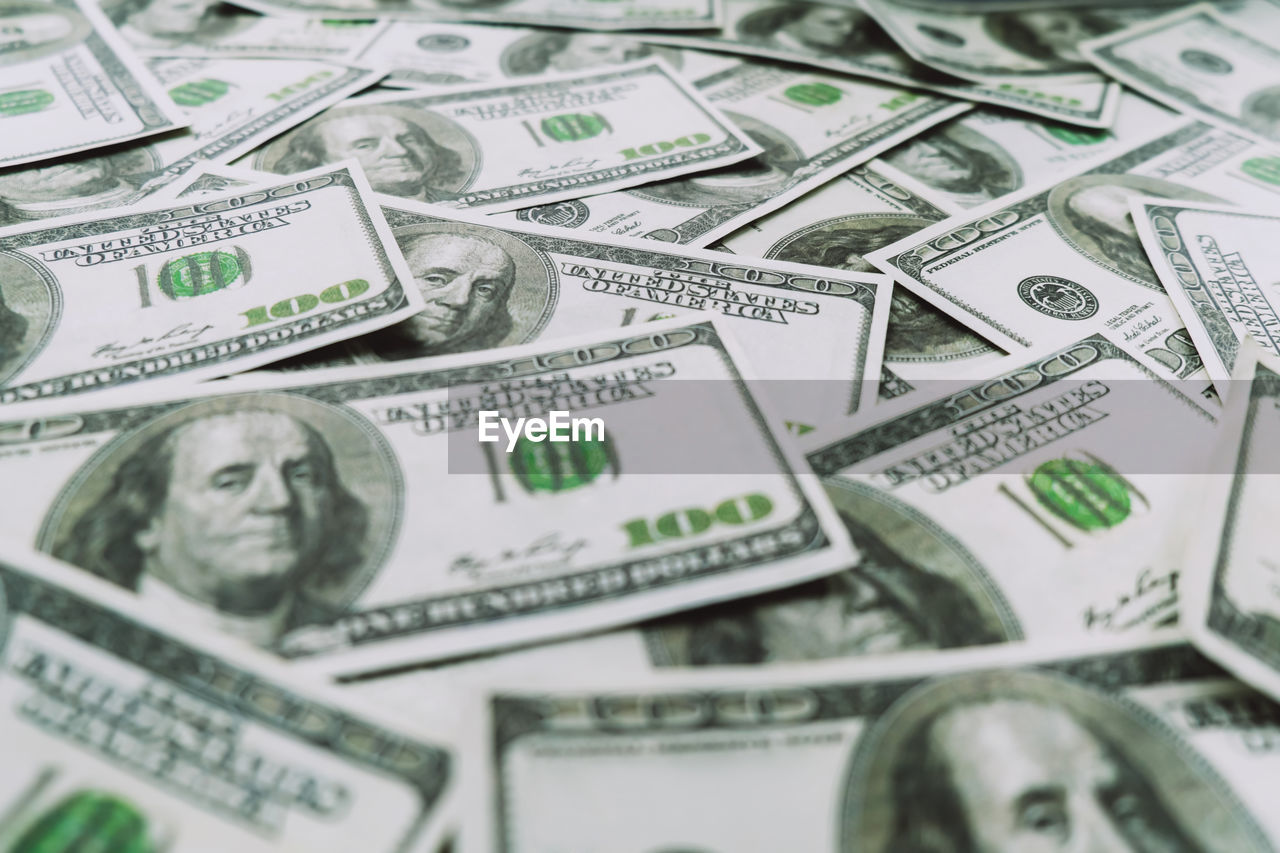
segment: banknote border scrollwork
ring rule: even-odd
[[[396,778],[414,791],[420,805],[404,839],[406,847],[426,827],[427,817],[442,797],[455,763],[446,749],[411,739],[376,724],[368,723],[344,711],[330,709],[288,687],[284,687],[83,596],[0,562],[0,586],[8,598],[10,618],[28,617],[115,656],[206,701],[255,722],[285,737],[325,749],[373,774]],[[414,768],[405,767],[403,757],[414,755]],[[268,707],[283,709],[281,713],[269,713]]]

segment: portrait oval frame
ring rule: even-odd
[[[4,15],[0,16],[0,21],[25,14],[51,14],[64,18],[68,23],[67,33],[51,41],[32,47],[22,48],[11,53],[7,52],[0,53],[0,67],[20,64],[32,61],[48,55],[66,50],[86,40],[93,33],[93,27],[90,21],[76,9],[66,8],[32,0],[10,0],[3,5]]]
[[[445,185],[432,187],[442,192],[452,194],[463,192],[473,184],[481,171],[482,149],[470,132],[457,123],[431,110],[401,106],[395,103],[371,103],[367,104],[339,105],[322,112],[268,142],[254,154],[253,168],[277,174],[288,174],[277,170],[278,163],[286,156],[293,139],[317,123],[350,115],[357,116],[375,114],[399,119],[418,128],[437,144],[459,155],[461,159],[459,178]]]
[[[9,381],[20,374],[44,349],[52,338],[62,314],[63,300],[54,275],[39,262],[19,252],[0,250],[0,290],[7,310],[17,314],[27,323],[17,357],[5,357],[0,349],[0,388],[5,387]]]
[[[807,247],[806,241],[815,242],[822,235],[835,237],[841,233],[867,231],[878,225],[896,223],[915,225],[915,232],[933,225],[936,221],[911,213],[884,212],[851,214],[822,220],[792,232],[771,245],[764,254],[765,258],[824,266],[819,259],[815,259],[814,250]],[[953,343],[949,346],[940,347],[937,353],[918,351],[907,353],[891,353],[886,341],[885,360],[897,363],[931,363],[953,361],[980,356],[995,352],[995,348],[957,322],[947,318],[964,337],[970,339],[972,343],[957,338],[964,346]],[[903,288],[900,293],[925,304],[926,309],[942,317],[946,316]],[[860,272],[880,272],[864,258],[862,267],[852,270]],[[786,257],[782,254],[793,247],[802,253],[803,257]],[[890,244],[881,243],[867,248],[863,255]],[[899,294],[899,289],[895,288],[895,299]]]
[[[630,188],[626,191],[631,195],[664,204],[699,209],[756,205],[785,191],[795,183],[794,171],[805,158],[801,147],[783,132],[755,118],[726,109],[722,110],[730,120],[767,151],[771,148],[785,152],[782,162],[786,165],[775,174],[768,174],[760,183],[751,183],[749,177],[743,186],[749,191],[744,198],[725,198],[725,193],[732,193],[735,187],[705,188],[699,181],[714,180],[719,176],[731,176],[747,164],[761,159],[761,155],[736,164],[697,174]],[[771,166],[778,169],[779,163],[775,162]]]
[[[771,245],[764,253],[764,258],[823,266],[812,254],[802,257],[793,257],[786,254],[790,249],[808,253],[814,250],[807,245],[821,235],[835,235],[848,232],[860,233],[871,230],[877,223],[884,224],[898,223],[915,225],[917,231],[933,225],[936,221],[911,213],[886,212],[882,213],[859,213],[827,218],[791,232]],[[866,255],[890,243],[871,246],[864,252],[854,248],[864,258],[862,266],[849,270],[855,272],[879,273],[879,269],[864,259]]]
[[[678,71],[683,67],[683,55],[680,50],[668,46],[640,42],[624,33],[613,34],[601,32],[539,31],[516,39],[503,49],[499,58],[499,66],[503,75],[509,78],[516,78],[546,73],[562,73],[553,68],[549,60],[551,54],[545,48],[548,42],[563,38],[570,38],[580,35],[607,36],[635,41],[647,51],[636,59],[659,57],[664,59]],[[586,68],[608,68],[611,63],[600,63]]]
[[[1120,264],[1108,255],[1096,238],[1083,233],[1070,220],[1068,205],[1077,194],[1098,187],[1111,187],[1131,190],[1133,196],[1147,196],[1214,203],[1225,203],[1222,199],[1168,180],[1132,174],[1086,174],[1067,179],[1049,191],[1045,204],[1046,218],[1060,237],[1085,258],[1111,272],[1131,281],[1160,290],[1164,289],[1149,275],[1143,276],[1136,267],[1121,268]],[[1146,256],[1135,230],[1133,241],[1136,253]]]
[[[978,670],[926,679],[903,694],[863,732],[846,763],[838,822],[839,850],[845,853],[892,853],[893,827],[897,814],[891,785],[900,752],[917,728],[952,705],[993,699],[1028,700],[1054,710],[1063,710],[1091,731],[1100,731],[1145,780],[1183,817],[1178,826],[1193,835],[1207,853],[1269,848],[1260,828],[1218,773],[1155,714],[1126,697],[1106,694],[1093,686],[1064,675],[1026,669]],[[1228,819],[1214,821],[1218,809],[1204,805],[1211,798]],[[1203,843],[1212,837],[1214,845]]]
[[[733,35],[737,40],[769,49],[776,54],[800,54],[810,57],[823,57],[836,56],[857,61],[865,61],[869,56],[886,53],[895,54],[899,49],[889,36],[869,14],[857,6],[813,0],[802,0],[802,2],[774,2],[749,12],[733,24]],[[853,46],[845,45],[839,49],[823,48],[803,43],[801,51],[777,41],[779,32],[799,17],[819,8],[831,9],[856,15],[853,31],[866,35],[866,41]]]
[[[0,226],[23,224],[49,218],[71,215],[135,203],[146,194],[139,189],[162,167],[159,158],[150,146],[141,146],[104,155],[81,156],[37,166],[26,171],[51,169],[97,161],[108,163],[119,181],[132,189],[132,194],[123,200],[112,195],[109,200],[95,204],[69,204],[65,207],[43,211],[39,217],[29,218],[16,215],[16,210],[0,196]],[[24,170],[20,168],[0,173],[0,185],[4,177]],[[81,201],[92,196],[75,196],[66,201]]]
[[[1041,63],[1039,74],[1067,74],[1083,70],[1086,63],[1063,57],[1051,48],[1040,50],[1019,41],[1017,34],[1019,25],[1025,26],[1023,15],[1029,11],[1042,11],[1032,7],[1025,9],[1013,9],[1001,11],[994,11],[982,17],[982,32],[996,44],[1022,58]],[[1084,38],[1095,37],[1104,33],[1097,32]],[[1087,15],[1088,11],[1080,10],[1081,16]],[[1088,23],[1088,18],[1076,18]]]
[[[1280,142],[1280,84],[1253,91],[1245,99],[1240,109],[1241,118],[1245,126],[1260,136],[1273,142]],[[1272,108],[1273,112],[1267,113],[1259,108],[1264,104]]]
[[[939,139],[944,139],[960,147],[967,148],[987,157],[998,171],[994,180],[979,180],[983,192],[994,191],[993,199],[1017,190],[1025,185],[1025,177],[1016,159],[1003,146],[986,136],[956,121],[952,121],[906,142],[882,156],[885,161],[928,187],[949,195],[963,194],[956,190],[946,188],[902,166],[898,153],[914,143],[935,143]]]
[[[154,34],[138,30],[144,36],[155,41],[151,46],[141,46],[141,49],[164,50],[158,43],[168,42],[170,47],[198,46],[201,41],[211,41],[246,31],[257,22],[254,18],[235,11],[227,11],[235,7],[217,8],[224,5],[218,0],[206,7],[205,14],[215,10],[210,20],[201,21],[201,25],[189,34],[185,34],[179,39],[165,39]],[[136,9],[128,8],[137,4],[137,0],[112,0],[101,4],[102,10],[116,27],[123,27],[129,16]],[[156,0],[147,0],[146,5],[137,8],[147,8]]]
[[[440,222],[395,227],[391,230],[399,247],[402,238],[438,234],[477,238],[494,243],[505,251],[516,267],[515,282],[507,302],[507,309],[512,318],[512,330],[494,347],[506,347],[535,340],[550,321],[556,307],[560,293],[558,276],[553,263],[545,253],[534,248],[511,232],[466,222]],[[540,273],[542,278],[538,284],[529,281]]]
[[[34,547],[54,555],[82,517],[107,496],[116,473],[126,459],[151,447],[167,431],[206,417],[252,411],[263,411],[290,416],[310,425],[327,444],[332,454],[339,481],[368,511],[362,559],[336,583],[301,585],[299,599],[335,611],[343,610],[356,600],[385,564],[397,540],[403,519],[404,481],[398,457],[381,432],[362,415],[347,406],[323,402],[304,395],[272,391],[256,391],[182,401],[142,423],[130,425],[97,449],[63,485],[42,521]]]
[[[843,522],[848,519],[873,531],[880,544],[921,571],[942,579],[961,589],[978,610],[986,628],[1006,642],[1022,639],[1024,635],[1018,619],[990,575],[962,543],[925,515],[885,492],[863,483],[827,477],[822,484]],[[688,618],[700,612],[693,611],[643,625],[640,629],[650,662],[655,667],[726,665],[724,661],[692,664],[690,639],[697,626]],[[724,613],[726,618],[740,623],[746,620],[755,604],[765,604],[787,599],[789,591],[784,589],[753,598],[708,608],[705,613]]]

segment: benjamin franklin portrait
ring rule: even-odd
[[[33,266],[32,262],[15,255],[0,253],[0,388],[12,379],[39,350],[56,321],[59,305],[56,301],[56,293]]]
[[[504,50],[500,60],[502,71],[509,76],[525,76],[545,73],[566,72],[620,64],[659,55],[678,70],[682,64],[682,55],[680,51],[644,43],[632,37],[607,33],[546,31],[533,33],[514,42]]]
[[[1044,64],[1046,71],[1059,73],[1091,70],[1092,67],[1078,49],[1079,42],[1109,33],[1117,28],[1115,23],[1102,16],[1078,9],[1047,9],[1036,11],[993,12],[985,16],[982,25],[992,39],[1016,53]]]
[[[208,43],[252,25],[255,17],[215,0],[121,0],[104,6],[104,10],[128,41],[135,46],[150,48],[176,47],[202,42]]]
[[[517,238],[496,229],[458,223],[394,228],[393,233],[427,306],[416,315],[391,327],[361,337],[347,347],[362,360],[392,360],[490,349],[530,341],[550,316],[555,295],[549,261]]]
[[[1162,289],[1134,226],[1129,207],[1130,199],[1143,196],[1222,203],[1221,199],[1166,180],[1119,173],[1119,175],[1085,175],[1063,181],[1048,194],[1047,218],[1063,237],[1086,257],[1114,273],[1157,289]]]
[[[22,167],[0,172],[0,226],[88,211],[127,206],[144,196],[139,187],[159,166],[158,158],[150,148],[143,146],[106,156],[81,156],[34,168]]]
[[[908,692],[883,713],[858,744],[846,782],[840,849],[846,853],[993,853],[1103,851],[1110,853],[1211,853],[1263,849],[1261,832],[1212,769],[1192,755],[1173,731],[1140,706],[1057,675],[1032,671],[998,670],[938,678]]]
[[[15,364],[23,352],[29,325],[27,318],[9,306],[6,301],[4,293],[4,285],[0,282],[0,382],[5,377],[11,366]]]
[[[1271,86],[1252,93],[1246,98],[1242,107],[1242,118],[1246,126],[1266,139],[1280,143],[1280,86]]]
[[[77,11],[31,0],[11,0],[0,6],[0,67],[24,63],[68,49],[85,39],[93,31],[90,22]]]
[[[736,36],[744,42],[783,51],[812,55],[861,59],[874,54],[898,54],[897,46],[870,16],[854,7],[810,2],[791,2],[768,6],[744,16],[736,26]]]
[[[138,594],[159,607],[268,648],[293,627],[335,618],[383,558],[398,514],[395,462],[371,428],[344,412],[306,398],[289,395],[254,394],[207,399],[171,410],[107,445],[89,461],[60,497],[41,531],[41,546],[57,557]]]
[[[993,141],[966,126],[953,121],[929,131],[893,149],[882,159],[930,187],[946,193],[965,206],[976,206],[1014,191],[1023,185],[1023,176],[1015,158]]]
[[[904,239],[933,224],[933,220],[912,214],[854,214],[822,221],[787,236],[770,247],[764,257],[860,272],[879,272],[864,258],[867,254]],[[894,286],[884,359],[896,362],[926,362],[966,358],[993,352],[992,347],[961,324],[899,286]]]
[[[798,145],[781,131],[749,116],[725,110],[725,114],[754,141],[764,149],[762,154],[732,166],[706,171],[693,176],[655,183],[630,189],[628,193],[644,198],[671,204],[699,207],[752,204],[771,198],[786,190],[793,182],[793,174],[804,164],[804,157]]]
[[[471,183],[477,166],[478,148],[467,132],[453,121],[430,111],[391,104],[374,104],[331,108],[263,147],[256,155],[254,167],[278,174],[292,174],[349,158],[358,160],[374,191],[426,202],[450,200]]]
[[[961,545],[922,516],[884,493],[859,483],[828,483],[827,489],[862,558],[857,566],[827,578],[741,601],[732,602],[650,623],[643,633],[655,666],[694,666],[737,665],[800,661],[990,644],[1019,638],[1021,630],[983,571]]]

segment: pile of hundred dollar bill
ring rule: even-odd
[[[1280,850],[1280,3],[1277,0],[0,0],[0,853],[1228,853]]]

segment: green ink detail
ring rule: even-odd
[[[169,95],[177,105],[185,107],[197,107],[217,100],[227,94],[231,87],[228,83],[214,79],[203,79],[205,80],[187,82],[169,90]]]
[[[44,109],[53,103],[55,99],[52,93],[42,89],[29,89],[10,92],[0,95],[0,118],[4,118],[36,112]]]
[[[323,19],[320,23],[324,26],[336,28],[342,28],[365,27],[370,26],[377,22],[372,20],[339,20]]]
[[[879,105],[881,109],[895,111],[918,100],[921,96],[919,94],[911,92],[903,92],[886,102]]]
[[[249,274],[248,256],[240,248],[232,251],[199,252],[169,261],[160,269],[157,285],[169,298],[177,300],[190,298],[222,290],[240,281],[247,281]]]
[[[1053,514],[1082,530],[1090,531],[1115,527],[1129,517],[1132,509],[1129,486],[1113,469],[1101,463],[1081,461],[1063,458],[1049,461],[1039,465],[1028,481],[1028,485],[1040,503]]]
[[[1060,141],[1070,145],[1091,145],[1100,143],[1112,137],[1111,133],[1104,129],[1090,130],[1059,125],[1047,125],[1046,130],[1050,135]]]
[[[842,98],[842,91],[835,87],[824,83],[807,83],[791,86],[784,91],[784,95],[795,102],[813,106],[824,106],[836,103]]]
[[[526,491],[556,493],[581,487],[595,481],[607,470],[613,468],[617,474],[617,464],[607,438],[581,438],[567,442],[533,442],[521,435],[509,459],[509,467]]]
[[[753,493],[739,500],[731,499],[721,502],[715,509],[715,519],[724,524],[737,525],[750,521],[756,521],[770,514],[775,506],[767,496],[757,493]],[[743,515],[744,504],[747,514]]]
[[[1245,174],[1258,180],[1273,184],[1280,185],[1280,157],[1255,157],[1244,162],[1241,167]]]
[[[799,436],[804,435],[815,430],[815,426],[793,421],[785,421],[785,425],[788,431],[793,434]]]
[[[654,544],[653,534],[646,519],[640,518],[623,523],[622,528],[627,533],[629,541],[629,547],[634,548]]]
[[[578,141],[595,137],[605,131],[612,132],[612,127],[605,118],[598,113],[587,114],[575,113],[548,117],[542,120],[541,126],[544,133],[553,140],[560,142]]]
[[[681,538],[685,536],[704,532],[710,528],[713,520],[711,515],[703,509],[694,508],[668,513],[661,516],[656,520],[654,525],[657,531],[666,538]]]
[[[149,838],[147,821],[137,809],[118,797],[94,791],[80,791],[69,796],[44,814],[16,840],[6,853],[58,853],[69,849],[88,853],[153,853],[154,847]]]

